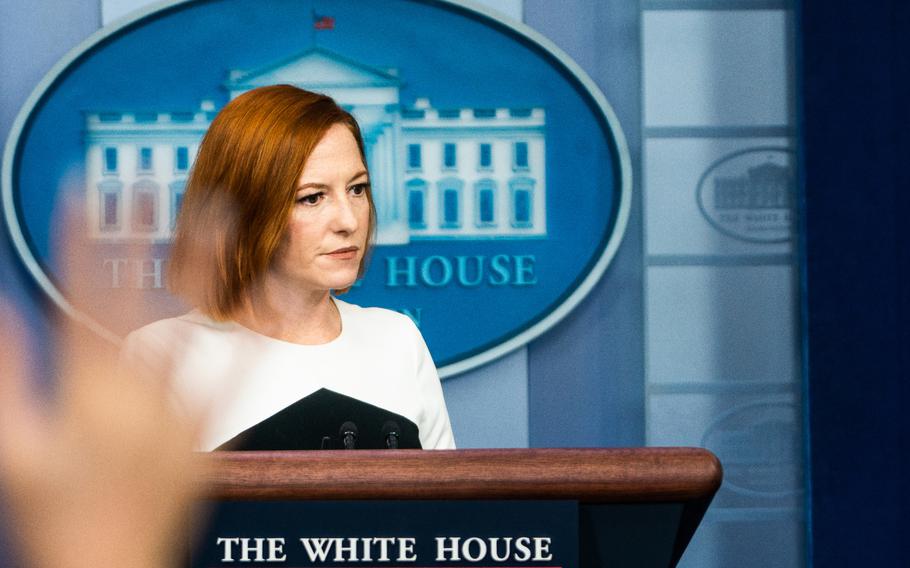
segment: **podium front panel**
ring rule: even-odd
[[[578,504],[570,501],[228,501],[212,504],[212,515],[206,529],[197,542],[192,561],[192,568],[211,568],[242,565],[336,568],[435,567],[578,568]]]

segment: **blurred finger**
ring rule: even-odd
[[[4,474],[0,476],[14,482],[29,474],[33,469],[32,465],[43,444],[46,422],[40,402],[33,393],[26,370],[28,358],[26,344],[22,337],[23,323],[14,309],[0,298],[0,466]]]
[[[78,313],[59,318],[58,385],[61,417],[73,434],[107,440],[109,448],[119,447],[117,436],[125,442],[135,438],[140,445],[143,429],[151,429],[148,424],[168,421],[166,387],[159,377],[140,377],[125,373],[119,362],[120,340],[98,323],[98,319],[109,322],[121,318],[130,321],[142,311],[142,291],[135,287],[125,286],[115,291],[106,288],[98,275],[103,262],[102,250],[90,237],[86,228],[84,201],[72,192],[63,192],[67,197],[60,203],[58,227],[64,227],[58,242],[57,255],[67,297]],[[127,245],[127,258],[144,258],[150,247],[141,241]],[[99,445],[94,451],[105,451]]]
[[[63,229],[56,234],[55,252],[64,294],[70,306],[70,312],[58,320],[59,326],[58,374],[76,382],[97,375],[105,370],[116,352],[118,339],[91,316],[92,308],[100,304],[99,292],[93,284],[98,271],[95,267],[97,255],[91,246],[84,221],[84,199],[71,188],[66,188],[56,210],[56,226]],[[73,385],[60,385],[64,389]]]

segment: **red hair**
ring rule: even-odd
[[[170,288],[216,320],[227,320],[246,299],[251,287],[268,269],[285,233],[293,204],[296,184],[308,158],[325,133],[335,124],[343,124],[352,132],[366,166],[364,145],[360,129],[352,115],[340,107],[330,97],[287,85],[278,85],[252,89],[229,102],[216,116],[204,137],[188,180],[177,223],[168,276]],[[371,192],[367,188],[370,213],[365,260],[372,244],[375,210]],[[365,259],[359,269],[362,275]]]

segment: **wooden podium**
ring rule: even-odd
[[[598,566],[676,566],[722,480],[722,469],[716,457],[707,450],[692,448],[638,448],[630,449],[518,449],[427,451],[416,450],[273,452],[214,452],[210,499],[233,501],[415,501],[463,500],[478,501],[573,501],[578,503],[579,566],[586,568]]]

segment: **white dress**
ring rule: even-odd
[[[215,322],[198,311],[152,323],[131,333],[125,341],[122,356],[128,365],[141,364],[172,379],[179,403],[191,408],[206,409],[207,419],[200,446],[201,450],[210,451],[303,398],[323,388],[354,398],[403,416],[418,425],[421,446],[426,449],[454,449],[454,439],[436,368],[420,333],[409,317],[386,309],[361,307],[333,298],[341,316],[342,332],[335,340],[319,345],[300,345],[264,336],[233,322]]]

